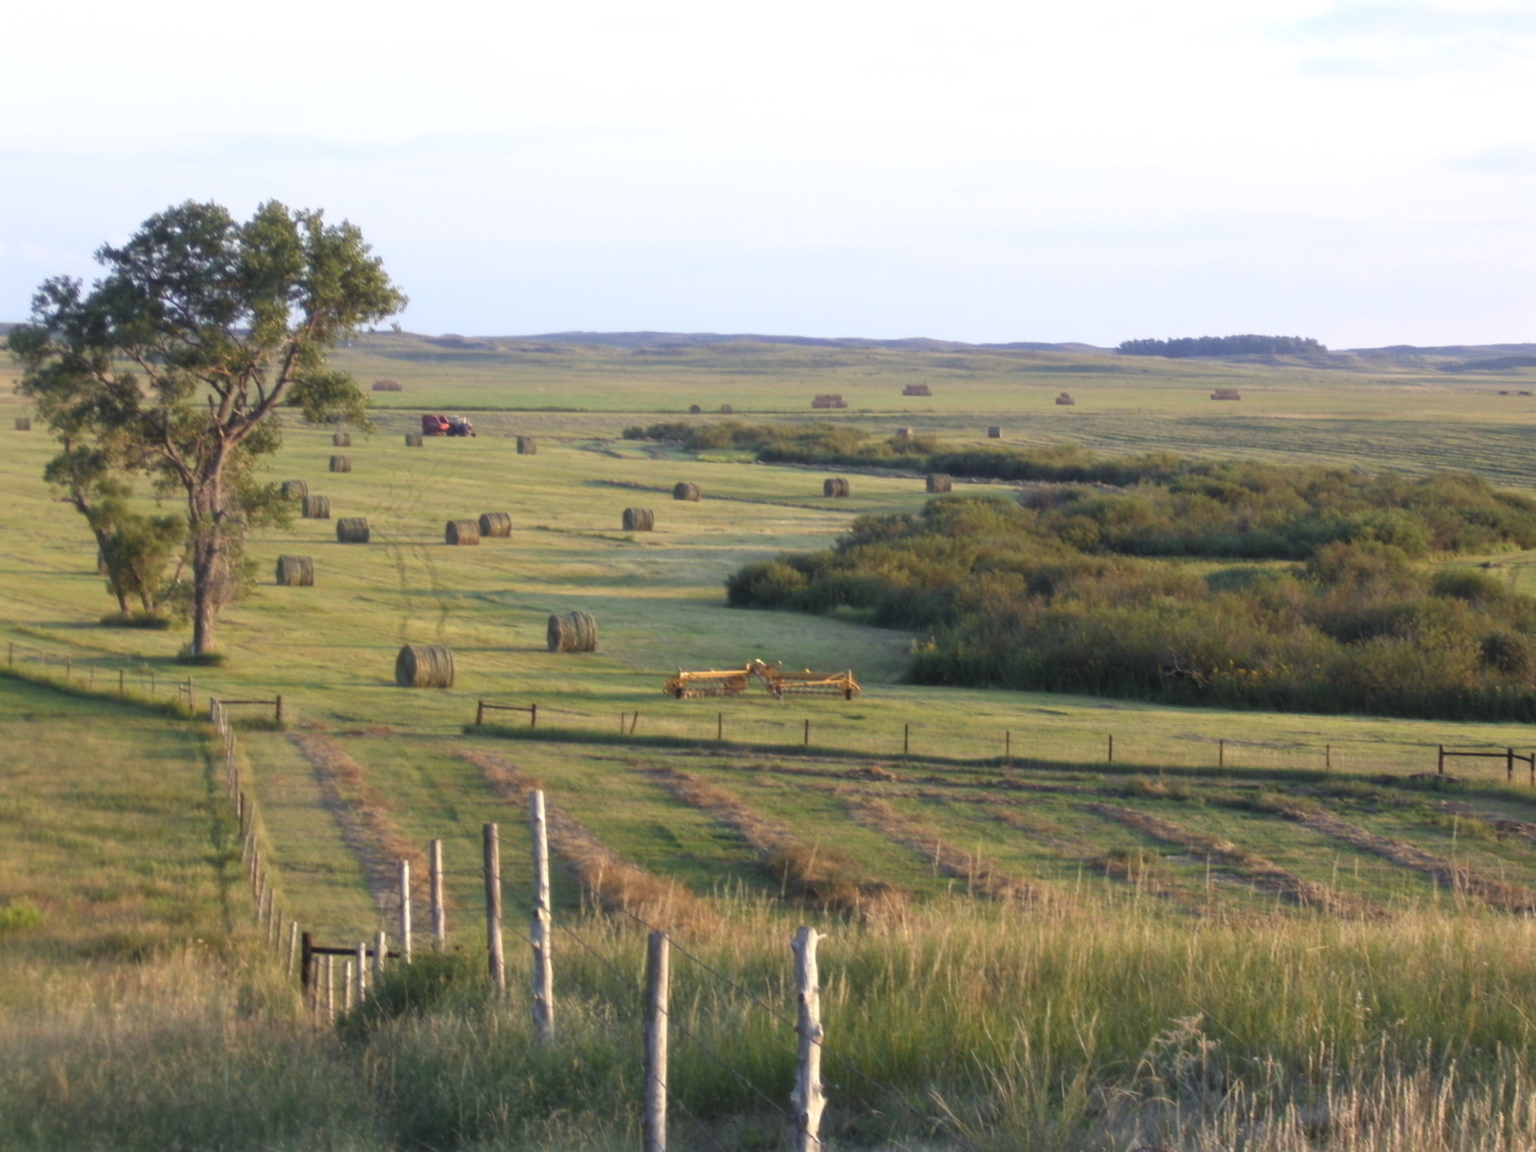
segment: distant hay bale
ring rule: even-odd
[[[406,433],[404,438],[406,447],[419,447],[423,446],[423,437],[421,433],[412,432],[414,433]]]
[[[1237,401],[1242,399],[1240,393],[1236,388],[1225,387],[1221,388],[1217,388],[1212,392],[1210,397],[1212,400],[1225,401]]]
[[[719,409],[720,414],[729,415],[735,414],[733,405],[726,403],[728,404],[722,404]]]
[[[476,545],[480,544],[480,534],[477,522],[470,520],[447,521],[445,532],[445,542],[450,545],[461,546]]]
[[[27,417],[17,417],[15,420],[15,429],[18,431],[31,431],[31,420]]]
[[[351,438],[349,433],[339,431],[333,434],[333,447],[351,447],[352,443]]]
[[[306,519],[331,519],[331,507],[329,497],[322,495],[306,495],[302,502],[302,517]]]
[[[691,404],[687,412],[691,415],[697,415],[702,413],[702,407],[698,404]]]
[[[1075,405],[1075,399],[1066,391],[1062,391],[1055,400],[1056,405]]]
[[[952,491],[952,479],[949,475],[935,473],[926,475],[926,492],[932,494],[948,493]]]
[[[530,436],[518,436],[516,439],[516,448],[517,454],[524,455],[531,455],[537,453],[537,443],[534,437]]]
[[[548,620],[547,643],[549,652],[592,652],[597,649],[598,629],[595,618],[587,611],[577,610],[568,613],[551,615]]]
[[[432,687],[443,688],[451,687],[455,680],[455,662],[451,649],[442,645],[408,645],[401,648],[396,660],[395,675],[396,684],[401,687],[414,688]]]
[[[818,394],[812,401],[812,409],[845,409],[849,406],[841,394]]]
[[[695,483],[685,482],[679,482],[673,489],[674,500],[696,502],[700,500],[701,495],[699,486]]]
[[[634,507],[624,509],[622,520],[623,531],[654,531],[654,512],[649,509]]]
[[[350,473],[352,470],[352,464],[349,456],[337,455],[330,456],[329,471],[333,473]]]
[[[276,583],[281,586],[302,586],[306,587],[314,585],[314,570],[312,558],[307,556],[280,555],[276,565]]]
[[[308,495],[307,483],[302,480],[289,480],[284,482],[281,487],[281,494],[284,499],[295,500],[300,500]]]
[[[370,538],[370,531],[367,519],[363,517],[347,517],[336,520],[337,541],[341,543],[368,543]]]
[[[1000,439],[1002,435],[1002,430],[1000,426],[988,426],[987,431],[987,437],[991,439]]]
[[[486,538],[503,538],[510,537],[512,529],[512,520],[510,514],[505,512],[482,513],[477,521],[480,535]]]
[[[402,384],[397,379],[391,378],[380,378],[373,381],[372,390],[378,392],[400,392],[404,390]]]
[[[844,478],[829,478],[824,481],[823,492],[824,497],[850,497],[850,485],[848,480]]]
[[[897,428],[894,434],[894,438],[900,440],[909,440],[913,438],[914,434],[914,429],[910,427]]]
[[[931,389],[928,384],[907,384],[903,390],[903,396],[915,396],[924,397],[932,395]]]

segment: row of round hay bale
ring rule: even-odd
[[[336,520],[337,541],[341,543],[356,543],[365,544],[369,542],[370,536],[370,529],[367,519],[363,517],[346,517]]]
[[[333,446],[338,447],[349,447],[353,444],[349,433],[339,431],[333,434]]]
[[[952,478],[944,474],[927,474],[926,479],[926,491],[931,494],[936,494],[948,493],[952,491]]]
[[[547,644],[549,652],[592,652],[596,650],[598,635],[597,623],[590,613],[580,610],[549,616],[547,632]]]
[[[302,586],[306,587],[314,585],[314,568],[312,558],[307,556],[280,555],[276,565],[276,583],[281,586]]]
[[[402,384],[397,379],[391,378],[379,378],[374,381],[372,387],[372,391],[385,392],[400,392],[404,390]]]
[[[1075,405],[1075,400],[1068,391],[1062,391],[1055,400],[1055,404],[1066,406]]]
[[[688,482],[679,482],[673,489],[673,500],[697,502],[701,497],[700,489],[697,484]]]
[[[701,406],[697,404],[691,404],[688,410],[689,415],[696,415],[701,414],[703,410]]]
[[[471,520],[458,520],[447,522],[445,532],[445,540],[448,545],[461,546],[478,545],[480,541],[480,534],[478,524]]]
[[[516,448],[517,454],[524,455],[531,455],[537,453],[537,443],[534,437],[530,436],[518,436],[516,439]]]
[[[308,493],[307,483],[303,480],[289,480],[282,483],[281,494],[284,499],[295,500],[303,499]]]
[[[408,447],[419,447],[423,446],[423,437],[421,433],[417,432],[405,433],[405,445]]]
[[[654,531],[654,512],[649,509],[634,507],[624,509],[622,520],[623,531]]]
[[[302,517],[306,519],[331,519],[330,497],[322,495],[305,495],[302,501]]]
[[[432,687],[447,688],[453,685],[455,678],[455,665],[452,650],[444,645],[407,645],[401,648],[397,656],[395,671],[395,679],[398,686],[412,688]]]
[[[486,538],[505,538],[510,537],[512,529],[512,521],[509,513],[503,512],[482,513],[477,521],[480,535]]]
[[[988,426],[987,431],[987,437],[991,439],[1000,439],[1002,435],[1002,430],[1000,426]]]
[[[339,455],[330,456],[329,471],[333,473],[350,473],[352,470],[352,464],[349,456]]]
[[[15,429],[18,431],[31,431],[31,421],[29,417],[17,417],[15,420]]]
[[[727,403],[720,406],[720,414],[729,415],[734,414],[734,410],[733,405]]]
[[[1229,387],[1221,387],[1215,389],[1211,394],[1210,398],[1213,400],[1224,401],[1237,401],[1242,399],[1239,390]]]
[[[844,478],[829,478],[824,481],[823,492],[824,497],[850,497],[850,485],[848,480]]]

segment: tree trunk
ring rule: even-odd
[[[194,521],[192,548],[193,600],[191,654],[200,656],[214,651],[214,626],[221,603],[222,540],[211,518]]]

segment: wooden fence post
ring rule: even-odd
[[[310,994],[311,999],[318,1003],[318,991],[316,987],[315,956],[313,950],[313,932],[306,931],[300,934],[301,948],[300,977],[301,988]]]
[[[665,933],[653,930],[648,937],[646,976],[645,1056],[643,1143],[644,1152],[665,1152],[667,1143],[668,1014],[669,1010],[669,939]]]
[[[1443,744],[1438,746],[1438,751],[1437,774],[1444,774],[1445,751]]]
[[[910,744],[910,723],[904,723],[903,728],[903,755],[909,754]]]
[[[476,727],[483,726],[484,710],[484,701],[482,700],[477,702],[477,708],[476,717],[474,722]]]
[[[1218,743],[1219,746],[1218,767],[1224,767],[1224,750],[1225,742],[1222,738]]]
[[[530,793],[530,820],[532,839],[534,882],[534,896],[531,922],[533,1017],[536,1038],[541,1042],[548,1042],[553,1036],[553,987],[549,864],[544,791],[536,789]]]
[[[366,997],[368,988],[367,979],[367,955],[368,949],[366,941],[358,942],[355,948],[354,986],[352,1007],[361,1007]]]
[[[324,958],[324,979],[325,983],[324,1000],[324,1009],[327,1020],[334,1020],[336,1015],[335,988],[334,957],[327,954]]]
[[[1011,765],[1011,730],[1005,730],[1005,762]]]
[[[430,885],[431,927],[435,950],[444,950],[446,943],[446,924],[443,883],[442,839],[433,839],[430,848]]]
[[[804,726],[803,745],[809,747],[810,726],[810,722],[808,718],[804,720]]]
[[[381,930],[375,933],[374,941],[372,970],[373,986],[376,990],[382,982],[388,951],[387,934]]]
[[[1331,771],[1331,744],[1325,744],[1325,771]]]
[[[342,965],[341,1011],[345,1013],[351,1011],[355,1005],[355,998],[357,991],[358,979],[356,969],[357,963],[354,956],[345,958]]]
[[[799,1035],[798,1064],[795,1088],[792,1098],[796,1113],[795,1152],[820,1152],[819,1128],[825,1103],[820,1073],[821,1052],[824,1033],[820,1020],[819,999],[820,992],[816,948],[820,936],[813,927],[803,926],[797,930],[792,942],[798,1000],[797,1031]]]
[[[401,955],[405,963],[410,963],[412,959],[412,935],[410,889],[410,864],[408,859],[400,859],[399,864],[399,931],[401,942]]]
[[[530,729],[536,729],[537,723],[538,707],[537,703],[533,703],[530,708]]]
[[[496,823],[486,823],[484,827],[484,878],[486,898],[486,924],[489,974],[492,982],[498,990],[505,990],[505,965],[502,944],[502,911],[499,851],[499,829]]]
[[[299,927],[296,920],[290,920],[290,926],[286,962],[286,970],[290,978],[294,973],[294,969],[299,933]]]
[[[282,694],[275,695],[275,722],[280,728],[284,722],[284,707]]]
[[[717,715],[717,742],[723,742],[723,712],[719,712]]]
[[[1107,738],[1107,763],[1113,763],[1114,757],[1114,738],[1111,733]]]

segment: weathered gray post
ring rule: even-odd
[[[431,929],[434,942],[434,948],[440,951],[446,947],[446,924],[443,881],[442,845],[441,839],[434,839],[431,843],[429,872],[430,878]]]
[[[553,986],[549,865],[545,803],[542,789],[530,792],[530,816],[534,877],[534,897],[531,921],[533,1017],[536,1038],[543,1043],[549,1041],[553,1033]]]
[[[795,1089],[792,1098],[796,1114],[795,1152],[821,1152],[819,1129],[825,1102],[820,1074],[821,1051],[824,1032],[820,1021],[819,998],[820,992],[816,948],[820,936],[813,927],[805,926],[797,930],[792,943],[795,960],[798,1007],[797,1031],[799,1036],[798,1065]]]
[[[402,858],[399,862],[399,930],[401,942],[401,957],[407,964],[412,961],[412,935],[410,889],[410,862]]]
[[[484,827],[484,876],[486,899],[486,923],[489,975],[497,989],[505,990],[505,965],[503,952],[501,919],[502,915],[499,851],[499,829],[495,823],[486,823]]]
[[[645,1058],[643,1141],[644,1152],[665,1152],[667,1141],[668,1016],[669,1008],[669,939],[665,933],[653,930],[648,937],[646,976]]]
[[[359,986],[361,982],[357,970],[357,961],[353,958],[348,958],[343,961],[342,984],[342,1012],[349,1012],[354,1008],[355,998],[360,1001],[361,991]],[[359,945],[359,951],[363,950]]]
[[[368,949],[366,941],[357,942],[354,956],[355,964],[353,975],[355,982],[352,999],[352,1004],[348,1007],[360,1007],[364,1002],[367,992],[367,953]]]
[[[287,954],[286,971],[290,976],[294,975],[296,958],[299,940],[299,926],[297,920],[290,920],[290,927]]]
[[[323,966],[325,987],[324,994],[324,1011],[327,1021],[334,1021],[336,1013],[334,961],[334,956],[327,954],[324,958]]]
[[[388,950],[387,937],[386,933],[381,930],[375,933],[374,941],[372,974],[373,978],[373,984],[375,991],[382,982]]]

